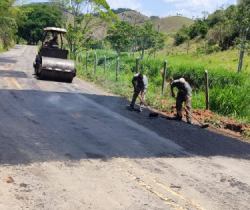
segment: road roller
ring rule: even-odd
[[[49,79],[63,81],[71,83],[76,75],[76,71],[74,61],[67,59],[68,55],[68,50],[63,49],[63,40],[62,36],[67,33],[67,29],[52,27],[45,27],[44,30],[44,36],[42,41],[42,45],[40,48],[33,64],[34,69],[34,73],[36,74],[39,79]],[[60,38],[60,44],[59,46],[58,37]]]

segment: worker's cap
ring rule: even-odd
[[[184,84],[186,82],[184,78],[180,78],[179,81],[179,82]]]

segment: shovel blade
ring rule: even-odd
[[[209,127],[209,124],[204,124],[200,127],[202,128],[206,128]]]
[[[159,114],[157,113],[151,113],[150,112],[149,117],[155,118],[158,117]]]

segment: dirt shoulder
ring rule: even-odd
[[[250,125],[245,123],[238,123],[235,119],[231,118],[222,117],[218,115],[210,110],[192,110],[192,114],[193,116],[192,120],[192,124],[202,126],[202,124],[207,124],[210,126],[207,129],[213,132],[237,139],[245,142],[250,143]],[[165,111],[166,112],[159,112],[162,114],[169,117],[175,117],[176,115],[176,109],[175,105],[172,105],[170,109]],[[162,100],[162,103],[170,104],[172,102]],[[184,120],[185,122],[185,115],[186,115],[185,111],[183,111]]]

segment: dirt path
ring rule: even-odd
[[[81,209],[120,210],[131,209],[135,210],[196,209],[213,209],[224,210],[233,209],[248,210],[250,201],[250,145],[228,137],[216,134],[193,125],[159,118],[151,120],[147,118],[148,112],[137,113],[126,109],[127,101],[123,98],[111,95],[82,80],[77,79],[71,84],[37,80],[33,74],[32,63],[35,56],[36,47],[19,45],[8,52],[0,55],[0,175],[0,210],[42,209],[55,210]]]

